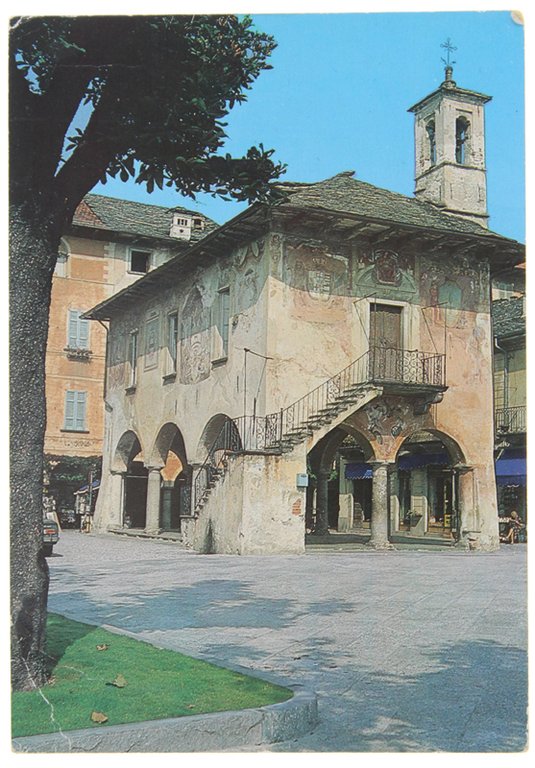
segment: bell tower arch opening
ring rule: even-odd
[[[460,87],[453,79],[453,62],[447,61],[445,69],[445,78],[439,88],[410,107],[408,111],[414,113],[415,163],[415,196],[444,210],[467,218],[486,228],[488,220],[486,193],[485,137],[484,112],[485,104],[491,100],[490,96]],[[455,50],[448,41],[449,49]]]

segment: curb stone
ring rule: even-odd
[[[66,752],[101,753],[153,752],[158,753],[181,752],[203,752],[274,743],[295,738],[312,731],[318,723],[317,695],[298,686],[286,686],[295,693],[288,701],[264,707],[133,723],[15,738],[12,742],[13,751],[21,753],[57,753]]]

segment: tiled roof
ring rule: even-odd
[[[512,298],[496,300],[492,304],[492,309],[493,331],[495,336],[509,336],[519,334],[524,334],[526,331],[526,321],[524,313],[524,297],[516,297]]]
[[[94,194],[87,194],[76,210],[73,220],[74,225],[91,227],[104,230],[161,239],[168,239],[174,242],[182,242],[176,238],[171,238],[169,234],[173,211],[188,213],[204,220],[205,226],[203,230],[192,229],[191,238],[188,242],[193,243],[199,240],[218,226],[214,221],[200,213],[178,206],[172,209],[167,207],[141,203]]]
[[[467,219],[451,214],[441,212],[432,204],[378,187],[354,178],[351,170],[319,182],[308,184],[283,183],[278,186],[289,195],[288,204],[302,207],[319,208],[341,212],[345,212],[388,222],[469,234],[488,235],[496,235],[487,229]]]

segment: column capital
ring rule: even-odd
[[[395,467],[395,462],[391,461],[379,460],[374,460],[366,462],[371,466],[373,470],[384,468],[388,470],[393,467]]]
[[[459,463],[453,466],[453,469],[463,474],[467,474],[468,473],[473,472],[474,468],[475,467]]]

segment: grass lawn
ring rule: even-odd
[[[127,637],[111,633],[98,627],[73,621],[57,614],[49,614],[47,628],[47,652],[51,677],[50,683],[40,690],[14,693],[12,697],[12,737],[93,727],[104,728],[109,725],[263,706],[288,700],[293,695],[290,690],[244,675]],[[108,718],[104,723],[95,722],[92,717],[99,719],[99,714]]]

